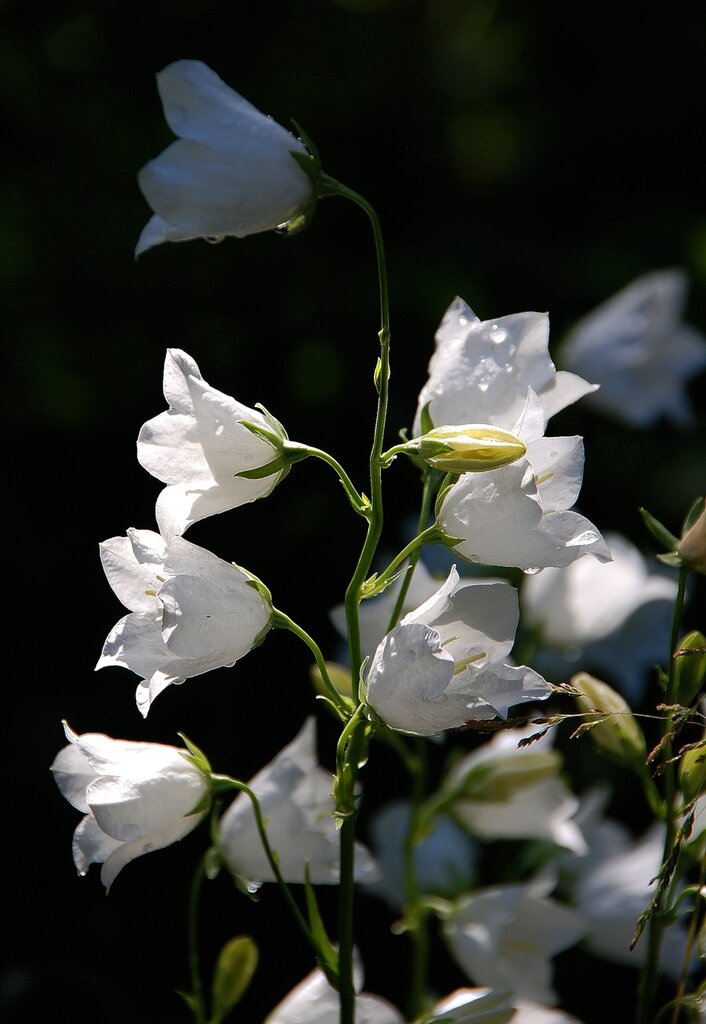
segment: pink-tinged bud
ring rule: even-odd
[[[686,564],[693,570],[701,573],[706,574],[706,498],[703,498],[701,511],[698,517],[685,532],[677,546],[677,551]]]

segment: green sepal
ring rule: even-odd
[[[264,582],[247,570],[244,569],[236,563],[231,563],[237,568],[248,576],[245,584],[256,590],[271,611],[273,610],[273,602],[271,592]],[[261,637],[270,629],[271,621],[267,625],[260,636],[256,640],[254,646],[261,642]]]
[[[287,461],[282,454],[278,454],[278,456],[272,461],[254,469],[242,471],[233,475],[238,478],[253,480],[259,480],[280,473],[286,473],[289,468]]]
[[[317,694],[315,699],[322,701],[330,707],[333,712],[343,723],[347,723],[353,710],[351,705],[351,712],[348,714],[332,700],[323,694]]]
[[[183,1000],[186,1005],[194,1015],[196,1017],[199,1007],[198,999],[193,994],[180,990],[176,990],[176,994]]]
[[[360,596],[361,600],[365,600],[379,595],[389,588],[406,570],[406,565],[390,577],[381,581],[380,580],[377,573],[372,574],[369,578],[365,580],[361,587]]]
[[[179,732],[178,735],[188,749],[188,753],[181,751],[182,757],[195,767],[200,773],[210,780],[212,772],[212,768],[210,763],[204,752],[193,743],[188,738],[184,733]]]
[[[320,154],[318,148],[311,137],[301,126],[296,120],[290,119],[295,129],[297,136],[307,149],[308,154],[303,154],[298,151],[291,151],[291,154],[310,179],[315,187],[318,186],[322,166]]]
[[[682,536],[692,527],[701,514],[706,503],[706,498],[699,496],[694,502],[687,513],[682,528]]]
[[[308,919],[311,933],[318,949],[317,958],[320,967],[331,984],[337,989],[339,984],[339,970],[338,953],[329,938],[319,910],[314,890],[310,878],[310,871],[308,861],[305,867],[304,885]]]
[[[420,417],[421,427],[421,433],[426,434],[434,429],[434,424],[430,414],[430,410],[431,400],[425,404],[421,411]]]
[[[260,425],[244,419],[238,422],[254,435],[272,446],[278,452],[282,442],[286,437],[283,438],[279,430],[270,430]],[[268,419],[270,414],[267,414]]]
[[[645,525],[654,538],[668,551],[673,551],[679,542],[678,538],[673,535],[668,529],[644,508],[640,507],[639,511]]]
[[[288,435],[282,423],[261,403],[257,402],[254,408],[261,412],[264,417],[272,427],[274,432],[283,440],[288,440]]]
[[[249,986],[258,964],[259,954],[258,949],[252,938],[244,935],[232,938],[223,946],[217,959],[212,982],[212,1012],[209,1024],[220,1024],[234,1006],[238,1003]]]
[[[673,568],[683,568],[684,562],[681,556],[677,551],[670,551],[661,554],[657,554],[656,557],[659,561]]]

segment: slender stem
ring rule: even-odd
[[[409,988],[408,1011],[411,1019],[415,1019],[426,1009],[429,942],[426,920],[426,911],[418,905],[420,895],[416,872],[415,853],[419,837],[419,811],[424,798],[427,781],[427,753],[426,742],[421,736],[415,739],[416,766],[411,797],[410,817],[403,847],[403,876],[405,901],[404,914],[413,946],[410,984]]]
[[[207,1016],[200,967],[198,932],[198,914],[202,884],[205,876],[205,857],[198,862],[191,886],[189,904],[189,958],[191,985],[191,993],[193,1000],[192,1010],[196,1024],[206,1024]]]
[[[352,482],[350,478],[339,462],[331,455],[325,451],[308,445],[303,445],[293,442],[287,442],[286,449],[291,450],[295,448],[300,449],[310,457],[318,458],[334,469],[355,511],[367,518],[369,513],[369,504],[362,496]]]
[[[375,582],[378,586],[391,580],[399,566],[412,556],[416,556],[411,564],[413,570],[418,560],[421,549],[424,545],[440,542],[440,536],[437,526],[435,523],[414,537],[394,558],[384,571],[377,575]],[[406,594],[405,590],[402,600]]]
[[[421,555],[422,545],[420,544],[412,551],[388,626],[387,632],[392,630],[399,620],[417,563]],[[428,468],[424,474],[423,491],[417,530],[417,537],[422,535],[428,521],[435,493],[440,479],[439,474]]]
[[[659,962],[661,947],[666,925],[663,916],[666,899],[666,893],[655,908],[648,925],[647,952],[640,976],[636,1020],[638,1024],[649,1024],[659,977]],[[663,752],[664,761],[665,815],[666,828],[662,862],[666,863],[672,854],[677,832],[676,807],[677,783],[671,742],[665,744]],[[677,592],[673,613],[667,665],[668,673],[666,700],[669,705],[676,702],[676,665],[674,653],[677,647],[683,610],[688,570],[682,567],[679,571]],[[666,718],[662,726],[662,736],[666,735],[671,726],[671,719]]]
[[[331,699],[336,706],[347,718],[350,714],[350,709],[344,699],[335,686],[330,677],[324,657],[319,647],[311,636],[291,618],[281,611],[274,609],[272,621],[273,627],[287,629],[303,641],[309,648],[313,654],[324,685]]]

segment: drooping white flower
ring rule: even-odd
[[[564,568],[548,568],[539,574],[525,577],[519,594],[524,623],[537,630],[540,648],[549,648],[558,653],[552,661],[546,650],[537,661],[548,673],[571,675],[580,659],[580,666],[606,676],[618,684],[631,699],[638,699],[647,669],[661,661],[668,646],[673,605],[677,588],[676,580],[650,568],[646,559],[627,538],[610,532],[606,537],[613,561],[603,564],[593,559],[581,559]]]
[[[315,719],[309,717],[297,737],[248,783],[258,799],[266,825],[269,844],[278,856],[279,871],[287,882],[304,882],[307,864],[312,884],[336,884],[339,879],[340,838],[333,815],[335,807],[332,795],[333,779],[331,774],[319,766],[316,755]],[[240,793],[221,818],[219,836],[220,852],[232,872],[254,888],[261,883],[275,880],[258,832],[251,800],[245,793]],[[369,881],[377,876],[378,870],[368,850],[361,844],[356,845],[356,880]]]
[[[165,67],[157,76],[157,84],[166,119],[177,139],[155,159],[145,165],[138,176],[140,188],[155,214],[141,233],[135,255],[165,241],[182,241],[201,237],[244,236],[277,228],[299,216],[312,199],[313,187],[309,177],[291,154],[308,155],[301,141],[230,88],[208,66],[196,60],[179,60]]]
[[[79,874],[85,875],[92,863],[102,863],[101,880],[108,889],[120,871],[127,863],[146,853],[164,848],[181,839],[193,830],[203,818],[208,808],[192,813],[203,804],[209,790],[208,778],[185,756],[188,752],[168,745],[117,740],[101,734],[76,734],[65,724],[64,728],[69,744],[60,751],[50,768],[64,798],[85,815],[73,835],[73,859]]]
[[[161,534],[168,542],[174,535],[182,535],[191,524],[207,517],[253,501],[269,494],[286,473],[285,468],[259,479],[249,479],[236,476],[239,472],[255,470],[272,463],[278,453],[275,447],[243,425],[247,421],[285,441],[287,436],[279,423],[255,409],[250,408],[210,386],[203,378],[196,362],[186,353],[177,349],[168,349],[164,365],[163,390],[169,409],[146,422],[140,430],[137,443],[137,459],[148,472],[167,485],[157,499],[156,516]]]
[[[639,277],[584,318],[570,331],[560,351],[562,365],[597,382],[601,387],[589,400],[594,407],[636,427],[648,427],[665,416],[679,426],[688,426],[693,416],[686,390],[687,381],[706,366],[706,339],[692,327],[682,322],[687,286],[686,274],[678,270],[662,270]]]
[[[518,667],[506,660],[512,648],[518,620],[517,592],[508,583],[484,580],[461,583],[456,568],[452,567],[447,580],[423,605],[405,616],[377,647],[366,680],[366,703],[393,729],[421,735],[428,735],[463,726],[469,721],[505,717],[511,705],[548,697],[551,688],[539,674],[524,666]]]
[[[501,839],[534,839],[552,842],[579,855],[586,852],[587,846],[575,817],[579,807],[579,800],[561,779],[562,760],[559,753],[551,749],[552,737],[549,733],[526,746],[518,746],[519,741],[539,731],[536,725],[517,729],[504,730],[456,763],[444,784],[444,789],[459,795],[452,805],[455,817],[476,837],[491,841]]]
[[[535,882],[527,884],[500,885],[479,890],[459,901],[444,922],[444,935],[454,958],[470,979],[542,1004],[554,1005],[557,998],[552,986],[552,957],[578,942],[585,930],[581,916],[575,911],[549,898],[547,884]]]
[[[414,861],[417,890],[422,894],[452,898],[469,889],[472,884],[477,857],[475,846],[468,834],[444,814],[434,818],[427,834],[414,847]],[[382,876],[368,885],[367,889],[384,899],[393,909],[401,910],[405,902],[404,883],[404,844],[410,821],[410,804],[402,799],[385,804],[374,813],[368,825],[376,860]]]
[[[129,611],[113,628],[106,639],[97,669],[119,664],[142,676],[136,695],[138,709],[146,716],[153,700],[166,687],[216,668],[231,666],[260,642],[270,625],[272,608],[259,589],[252,585],[253,577],[239,567],[225,562],[206,550],[177,536],[168,545],[157,532],[130,529],[126,537],[111,538],[100,545],[101,559],[106,576],[114,592]]]
[[[339,994],[331,987],[321,970],[315,970],[296,986],[268,1016],[263,1024],[338,1024],[340,1017]],[[355,1007],[355,1016],[356,1024],[403,1024],[403,1018],[397,1009],[384,999],[376,995],[363,993],[356,996]]]
[[[457,541],[453,546],[454,550],[470,561],[488,565],[511,566],[530,571],[549,566],[565,566],[589,553],[603,562],[610,559],[610,550],[596,527],[580,514],[570,510],[578,498],[583,476],[583,446],[581,437],[544,437],[544,412],[537,397],[530,389],[522,415],[511,431],[526,443],[527,455],[511,465],[488,472],[462,475],[444,494],[437,517],[437,525],[446,536]]]
[[[430,402],[429,411],[434,426],[463,423],[486,423],[510,429],[521,414],[530,386],[539,396],[547,419],[595,389],[595,385],[564,371],[557,372],[548,352],[549,321],[547,314],[527,312],[481,322],[462,298],[456,298],[448,308],[436,335],[436,348],[429,364],[429,377],[420,393],[413,431],[415,437],[421,433],[421,411]]]

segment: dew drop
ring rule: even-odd
[[[462,316],[460,317],[459,318],[459,325],[464,326],[466,326],[468,323],[467,317]]]
[[[489,381],[485,378],[481,378],[478,383],[478,387],[480,391],[485,392],[488,390],[489,385]]]

